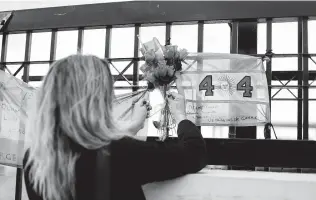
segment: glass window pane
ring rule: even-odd
[[[271,114],[272,122],[275,123],[287,123],[296,124],[297,122],[297,101],[272,101],[271,104]]]
[[[128,28],[114,28],[112,29],[111,46],[110,57],[113,58],[127,58],[134,57],[134,35],[135,29],[134,27],[130,27]]]
[[[316,20],[312,20],[308,21],[308,52],[311,53],[316,53]]]
[[[115,81],[114,86],[115,87],[130,87],[131,86],[128,82],[124,80],[125,81]]]
[[[57,40],[56,55],[56,59],[60,59],[77,53],[78,34],[78,31],[74,30],[75,31],[59,31],[57,34]]]
[[[272,101],[271,104],[271,120],[277,134],[278,138],[283,139],[296,139],[297,137],[297,101]]]
[[[257,135],[256,139],[265,139],[264,134],[264,127],[262,126],[257,126]],[[272,134],[271,137],[272,138],[273,138]]]
[[[230,28],[228,24],[226,23],[222,23],[220,24],[205,24],[204,27],[204,39],[203,50],[204,52],[223,53],[230,53]]]
[[[289,124],[286,124],[282,125],[274,125],[274,128],[278,139],[285,140],[297,140],[297,125],[295,125],[291,124],[292,127],[291,128]],[[274,133],[272,128],[271,133],[271,138],[275,139]]]
[[[30,60],[32,61],[37,60],[35,61],[44,60],[48,60],[50,59],[50,55],[51,37],[52,33],[50,32],[45,32],[43,33],[33,33],[32,36],[31,55]]]
[[[279,88],[272,88],[271,91],[272,96],[275,96],[272,98],[294,98],[298,96],[298,89],[296,88],[285,88],[287,87],[281,89]],[[292,81],[288,83],[287,86],[297,86],[298,84],[298,82],[296,81]],[[281,86],[283,85],[278,81],[272,81],[272,85]],[[285,85],[287,81],[280,81]],[[293,96],[294,94],[295,96],[295,97]]]
[[[123,71],[130,63],[132,61],[121,61],[119,62],[111,62],[113,63],[108,66],[110,66],[110,70],[112,75],[117,75]],[[122,74],[126,75],[132,75],[133,73],[133,64],[131,64],[127,70]]]
[[[257,28],[257,53],[260,54],[265,54],[267,49],[266,48],[266,42],[267,44],[266,36],[267,24],[265,23],[258,23]]]
[[[171,43],[172,45],[176,45],[180,48],[182,49],[184,48],[188,50],[190,52],[197,52],[198,31],[198,26],[197,24],[195,25],[173,25],[171,28]]]
[[[310,125],[316,125],[316,114],[315,109],[316,111],[316,101],[309,101],[309,121]],[[315,90],[314,92],[316,92]]]
[[[120,95],[130,93],[132,92],[132,89],[115,89],[114,92],[115,95]]]
[[[9,36],[8,34],[7,53],[7,60],[8,62],[19,61],[24,61],[25,51],[26,38],[26,34],[10,34]]]
[[[309,98],[312,99],[316,99],[316,80],[310,80],[309,83],[312,87],[309,88]],[[309,102],[313,102],[315,101],[311,101]]]
[[[4,70],[8,72],[8,73],[12,73],[12,75],[22,66],[20,65],[6,65],[7,69]],[[15,77],[21,80],[22,80],[22,78],[24,71],[22,68],[17,75]]]
[[[201,126],[201,131],[203,138],[228,138],[229,128],[228,126]]]
[[[308,66],[309,70],[316,70],[316,57],[312,57],[310,58],[309,58],[308,62]]]
[[[316,101],[309,101],[309,140],[316,140],[316,112],[312,112],[316,110]],[[315,98],[316,94],[315,96],[316,90],[313,90],[313,96],[315,97],[309,97],[311,98]],[[310,94],[312,93],[311,90],[312,89],[308,89],[310,90]]]
[[[49,68],[49,64],[31,64],[29,68],[29,75],[32,76],[46,76],[47,72],[48,73],[50,66]]]
[[[286,22],[284,23],[273,23],[272,26],[272,49],[274,53],[284,54],[291,53],[297,53],[298,51],[298,26],[297,22]]]
[[[43,82],[44,81],[32,81],[27,83],[29,84],[29,85],[35,88],[38,88],[42,86]]]
[[[1,59],[2,46],[2,40],[3,36],[1,34],[0,37],[0,57]]]
[[[100,58],[104,58],[105,52],[105,46],[106,30],[104,29],[91,29],[87,30],[84,30],[83,45],[83,54],[90,54],[98,56]]]
[[[143,43],[147,42],[153,39],[153,37],[156,37],[163,46],[165,43],[165,35],[166,27],[164,26],[149,26],[147,27],[141,27],[140,30],[140,38]]]
[[[272,63],[271,61],[272,67],[272,71],[297,71],[298,69],[298,58],[296,57],[288,57],[284,58],[272,58]]]
[[[17,171],[15,167],[12,167],[0,165],[0,193],[1,191],[0,199],[3,200],[15,199],[15,195],[16,177],[16,171]]]

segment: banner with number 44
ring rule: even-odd
[[[224,54],[196,53],[189,56],[186,60],[189,60],[187,66],[183,66],[183,71],[181,77],[183,86],[185,91],[186,105],[186,110],[188,118],[197,125],[212,126],[216,125],[235,126],[252,126],[261,125],[270,122],[270,112],[268,88],[266,76],[263,64],[263,59],[246,55],[232,54]]]

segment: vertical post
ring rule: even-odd
[[[257,21],[252,21],[254,22],[239,22],[238,27],[238,53],[243,54],[256,54],[257,52]],[[236,138],[243,138],[256,139],[257,135],[256,136],[257,127],[255,126],[249,126],[247,127],[236,127]],[[248,170],[255,170],[255,168],[251,167],[252,168],[244,167],[240,167],[235,169]],[[254,104],[251,108],[255,113],[257,112],[257,108]]]
[[[165,38],[165,44],[167,44],[171,42],[171,39],[170,41],[171,37],[171,28],[172,24],[170,23],[166,23],[166,27]]]
[[[30,61],[31,48],[32,36],[32,31],[28,31],[26,36],[26,40],[25,55],[24,62],[26,62]],[[23,80],[24,82],[28,83],[29,81],[29,65],[28,63],[24,65]]]
[[[2,42],[1,59],[0,57],[1,61],[1,62],[5,62],[6,61],[7,51],[8,33],[7,35],[7,33],[3,33]],[[1,65],[0,68],[0,70],[4,70],[5,66],[4,68],[4,65]]]
[[[172,24],[168,22],[169,23],[166,23],[165,39],[165,45],[170,45],[171,43],[171,28]],[[169,128],[167,128],[166,131],[166,137],[167,135],[166,139],[170,138],[169,137]],[[167,119],[163,120],[167,123],[169,122]],[[165,91],[164,94],[166,94]],[[167,107],[167,104],[166,105]]]
[[[238,30],[239,22],[235,21],[234,21],[232,22],[231,23],[231,41],[230,52],[234,54],[238,53]],[[229,129],[229,138],[235,138],[236,136],[236,127],[234,126],[230,126]]]
[[[6,61],[7,49],[8,34],[7,33],[3,33],[2,42],[2,46],[1,50],[2,48],[0,59],[1,62],[5,62]],[[0,175],[3,174],[5,174],[5,168],[4,166],[0,166]],[[5,70],[4,64],[2,65],[0,65],[0,70]],[[3,99],[3,95],[1,93],[0,95],[0,101],[4,100]],[[2,109],[0,109],[0,119],[2,119]]]
[[[266,72],[268,88],[269,102],[270,116],[270,120],[271,118],[271,94],[272,76],[272,58],[270,61],[266,63]],[[272,50],[272,20],[270,17],[266,22],[267,27],[266,30],[266,50],[267,52],[271,50]],[[270,129],[266,130],[268,131],[269,138],[265,138],[267,139],[271,139],[271,131]],[[269,167],[265,167],[264,170],[265,171],[269,171]]]
[[[84,28],[79,28],[78,31],[78,36],[77,49],[77,53],[80,54],[82,53],[83,43]]]
[[[23,79],[24,82],[28,83],[29,81],[29,70],[30,64],[28,63],[30,60],[31,51],[32,35],[32,31],[28,31],[26,35],[26,40],[25,53],[24,62],[27,62],[26,63],[24,66]],[[23,169],[21,168],[17,168],[16,182],[15,195],[15,200],[21,200],[22,196],[22,191]],[[22,126],[23,130],[25,128],[25,124],[24,124],[20,122],[20,129]],[[18,144],[19,148],[21,146],[25,146],[22,144],[21,140],[19,140]],[[22,159],[23,155],[18,155],[18,160]]]
[[[110,56],[111,42],[112,28],[113,27],[110,26],[106,27],[106,39],[105,44],[106,42],[105,47],[105,57],[107,60]]]
[[[140,24],[135,24],[134,39],[134,55],[133,72],[133,92],[138,90],[138,87],[134,87],[139,85],[139,71],[138,66],[139,68],[139,61],[135,58],[138,58],[139,46],[139,41],[138,37],[140,33]]]
[[[303,92],[303,140],[308,140],[309,138],[309,109],[308,111],[309,103],[309,87],[308,89],[309,81],[309,77],[308,56],[305,54],[308,54],[308,18],[304,16],[302,23],[302,40],[303,62],[302,61],[303,68],[303,87],[304,85]]]
[[[297,140],[302,140],[303,138],[302,126],[303,122],[303,103],[302,96],[303,98],[302,80],[302,76],[300,75],[296,78],[298,78],[298,96],[297,107],[298,111],[297,120]],[[300,17],[298,21],[298,73],[302,73],[303,69],[303,45],[303,18]]]
[[[198,37],[197,52],[203,52],[204,36],[204,21],[199,21],[198,24]],[[200,72],[202,71],[203,65],[203,60],[199,59],[197,61],[197,68],[198,72]],[[198,108],[201,104],[201,98],[198,94],[196,97],[197,102],[197,106]],[[198,80],[201,80],[201,76],[200,73],[198,73]],[[199,126],[198,127],[201,131],[201,126]]]
[[[56,58],[56,48],[57,44],[56,46],[57,42],[56,44],[57,40],[57,29],[53,29],[52,32],[51,39],[50,54],[50,60],[49,62],[51,65]]]

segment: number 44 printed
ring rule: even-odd
[[[243,97],[246,97],[251,98],[252,96],[253,86],[251,86],[251,78],[250,76],[246,76],[238,82],[237,87],[237,91],[244,91],[243,93]],[[214,94],[213,89],[214,91],[215,87],[216,86],[212,85],[212,75],[207,75],[201,82],[199,85],[199,91],[201,91],[205,90],[205,96],[213,96]]]

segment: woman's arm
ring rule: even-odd
[[[111,153],[116,159],[120,158],[120,163],[128,168],[133,174],[133,178],[141,184],[157,181],[161,181],[178,177],[190,173],[194,173],[199,171],[207,165],[207,154],[204,140],[198,128],[189,120],[183,120],[178,125],[178,130],[177,132],[179,141],[175,143],[151,142],[144,142],[128,138],[122,139],[113,143]]]

